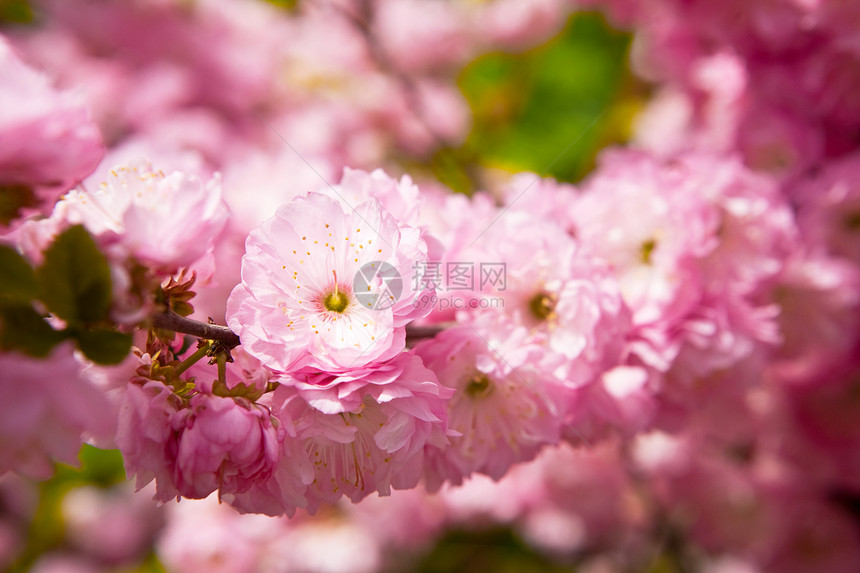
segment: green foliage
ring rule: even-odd
[[[298,7],[299,1],[297,0],[263,0],[266,2],[279,8],[290,10],[294,10]]]
[[[62,233],[46,251],[44,262],[34,271],[26,259],[9,246],[0,245],[0,348],[7,350],[18,350],[36,357],[46,357],[56,345],[69,338],[76,339],[81,350],[90,360],[102,364],[118,364],[128,355],[132,342],[131,335],[115,331],[108,321],[112,295],[112,284],[108,262],[86,230],[81,226],[75,226]],[[37,309],[42,307],[38,303],[42,303],[48,310],[67,323],[68,327],[60,331],[54,329]]]
[[[158,558],[154,551],[149,554],[145,560],[136,566],[128,569],[124,569],[116,573],[167,573],[167,571],[158,559]]]
[[[16,251],[7,245],[0,245],[0,348],[7,350],[18,350],[37,357],[43,357],[50,353],[51,349],[65,338],[63,334],[55,331],[32,306],[32,299],[37,289],[34,271],[27,260]]]
[[[9,302],[29,302],[36,290],[36,282],[33,270],[27,260],[16,251],[9,246],[0,244],[0,301]]]
[[[12,221],[18,217],[21,210],[28,207],[34,207],[38,205],[38,201],[32,190],[27,186],[12,184],[0,184],[0,225],[7,225]],[[2,15],[0,15],[0,21],[2,21]]]
[[[530,171],[568,181],[578,180],[588,172],[599,149],[610,143],[624,141],[633,114],[641,97],[642,86],[636,85],[626,67],[630,36],[611,30],[599,14],[579,13],[572,17],[564,31],[548,44],[522,54],[492,53],[479,58],[465,69],[460,79],[460,86],[470,104],[474,117],[474,126],[466,145],[468,152],[484,164],[513,171]]]
[[[40,298],[51,312],[71,325],[87,325],[100,322],[107,318],[111,302],[111,284],[110,269],[107,261],[83,226],[76,225],[63,232],[46,251],[43,264],[36,270],[36,276]]]
[[[77,341],[80,349],[88,359],[94,362],[107,365],[120,363],[128,356],[132,342],[132,335],[106,329],[90,329],[77,332]]]
[[[499,528],[481,531],[451,531],[441,538],[434,549],[412,570],[418,573],[450,573],[480,571],[491,571],[495,573],[560,573],[573,571],[573,569],[551,561],[527,545],[509,529]]]
[[[11,565],[10,572],[27,572],[38,557],[53,550],[63,549],[65,541],[65,530],[62,514],[62,503],[66,494],[75,487],[90,485],[107,488],[126,480],[121,454],[118,450],[102,450],[85,444],[79,453],[80,467],[76,468],[65,464],[56,464],[54,477],[38,484],[39,492],[39,503],[30,523],[26,543],[19,558]]]
[[[65,333],[55,331],[30,304],[18,304],[6,305],[0,304],[0,348],[7,350],[18,350],[35,357],[46,357],[55,346],[67,338]]]
[[[23,24],[30,23],[33,19],[33,12],[27,0],[0,0],[0,23],[10,23]]]

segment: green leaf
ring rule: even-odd
[[[7,22],[21,24],[31,23],[33,20],[33,12],[27,0],[0,0],[0,22]]]
[[[435,573],[443,571],[492,571],[496,573],[570,573],[572,569],[559,562],[555,562],[547,556],[538,552],[509,528],[499,526],[494,528],[462,530],[450,529],[436,540],[436,547],[426,553],[410,570],[416,573]]]
[[[489,53],[477,59],[465,69],[459,80],[459,84],[473,111],[473,128],[465,147],[484,164],[512,171],[529,171],[567,181],[577,181],[593,166],[595,154],[609,143],[623,141],[631,119],[631,112],[644,87],[633,79],[626,65],[631,35],[612,30],[598,14],[583,12],[574,15],[563,32],[549,43],[523,53]]]
[[[76,336],[80,350],[84,353],[87,358],[99,364],[107,365],[118,364],[127,357],[131,349],[132,339],[131,335],[105,329],[81,330]]]
[[[36,283],[34,271],[25,258],[12,248],[6,245],[0,245],[0,299],[29,303],[36,294]]]
[[[0,348],[7,350],[19,350],[35,357],[46,357],[56,345],[67,338],[64,334],[54,330],[32,306],[19,304],[17,305],[0,305]]]
[[[264,0],[267,2],[279,8],[286,9],[284,10],[292,11],[296,9],[298,4],[298,0]]]
[[[108,262],[84,227],[79,225],[70,228],[60,235],[46,251],[44,262],[36,271],[36,278],[40,297],[50,311],[67,322],[71,326],[97,323],[106,319],[110,308],[112,286]]]

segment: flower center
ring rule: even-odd
[[[347,294],[335,288],[335,290],[330,293],[324,298],[323,303],[326,310],[338,313],[343,313],[349,304],[349,298]]]
[[[557,301],[553,295],[545,292],[540,292],[531,298],[528,304],[529,309],[534,317],[540,320],[545,320],[552,315]]]
[[[466,379],[465,392],[469,397],[476,398],[488,395],[492,390],[491,382],[487,375],[482,373],[476,373]]]
[[[643,264],[650,265],[651,261],[652,253],[656,246],[656,240],[652,238],[645,241],[641,246],[640,255],[640,259]]]

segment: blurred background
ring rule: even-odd
[[[676,136],[700,117],[709,136],[747,120],[721,115],[721,102],[733,98],[732,74],[674,74],[672,66],[689,69],[683,56],[719,38],[746,50],[745,40],[708,32],[695,41],[678,35],[662,46],[664,69],[646,65],[652,46],[633,33],[645,21],[660,30],[659,9],[625,17],[635,2],[580,2],[553,0],[0,0],[0,31],[29,65],[44,71],[54,84],[84,100],[104,139],[108,153],[98,170],[140,154],[157,164],[202,174],[223,173],[225,194],[244,225],[254,225],[254,188],[286,187],[285,196],[338,177],[345,166],[410,174],[423,189],[470,195],[480,190],[500,195],[514,173],[529,172],[576,184],[594,169],[600,150],[634,141],[656,150],[677,144]],[[836,418],[826,419],[845,393],[823,394],[811,401],[802,390],[755,401],[741,412],[750,442],[712,445],[696,436],[681,438],[658,432],[627,441],[611,436],[592,446],[547,448],[535,461],[517,466],[499,483],[481,476],[431,495],[420,488],[288,518],[242,515],[213,498],[155,506],[150,485],[135,494],[117,450],[83,447],[78,468],[58,463],[53,479],[36,482],[10,474],[0,476],[0,570],[15,572],[308,572],[662,572],[849,571],[857,563],[860,497],[840,489],[779,488],[751,473],[751,460],[771,460],[756,452],[757,423],[799,436],[789,458],[813,461],[817,441],[846,448],[833,454],[856,458],[856,400]],[[812,154],[787,131],[750,143],[745,161],[777,177],[790,177]],[[223,323],[223,292],[199,300],[202,314]],[[828,128],[837,143],[815,144],[818,156],[840,153],[851,139]],[[840,113],[855,109],[836,101],[826,120],[844,126]],[[802,420],[817,424],[811,433],[797,430]],[[856,380],[856,369],[836,377]]]

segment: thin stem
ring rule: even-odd
[[[203,339],[216,341],[221,344],[228,350],[240,345],[240,337],[225,326],[209,324],[179,316],[174,312],[169,310],[163,313],[155,314],[152,318],[152,325],[157,328],[191,335]]]
[[[226,387],[226,365],[229,354],[228,352],[219,352],[216,356],[216,362],[217,366],[218,378],[219,383]]]
[[[240,338],[226,326],[203,323],[195,320],[182,317],[171,311],[157,314],[152,317],[152,325],[157,328],[177,332],[220,343],[226,350],[230,350],[240,344]],[[432,338],[451,324],[447,325],[421,326],[407,325],[406,332],[408,340],[413,342],[421,339]]]
[[[201,359],[206,356],[211,348],[211,343],[207,343],[201,345],[191,356],[184,360],[176,367],[175,372],[176,376],[180,375]]]

